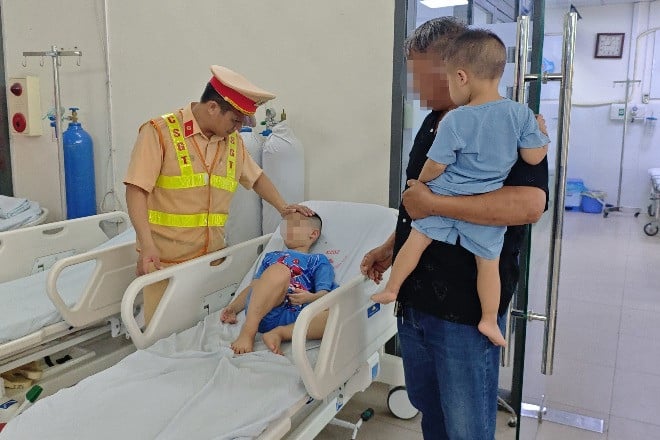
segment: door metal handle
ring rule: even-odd
[[[518,16],[517,27],[516,62],[514,76],[513,99],[525,105],[525,81],[541,80],[544,84],[548,81],[561,81],[557,137],[555,200],[552,216],[552,229],[549,253],[547,294],[545,315],[527,311],[513,310],[510,305],[505,331],[506,345],[502,352],[501,366],[510,366],[510,355],[511,317],[544,321],[543,359],[541,370],[543,374],[551,375],[553,370],[556,322],[563,225],[563,217],[565,201],[566,169],[568,154],[574,59],[577,22],[577,12],[568,12],[564,20],[562,59],[562,74],[550,73],[526,74],[529,40],[529,16]]]
[[[552,221],[552,232],[550,246],[550,257],[548,269],[549,276],[548,281],[546,309],[546,317],[543,346],[543,359],[541,370],[543,374],[551,375],[553,371],[557,307],[561,253],[563,231],[566,179],[567,181],[566,168],[568,155],[574,59],[577,23],[577,12],[568,12],[564,19],[562,61],[562,77],[559,101],[559,112],[557,142],[555,196]]]
[[[530,35],[529,30],[530,21],[529,16],[518,16],[517,23],[514,74],[514,78],[512,94],[512,99],[522,104],[525,104],[525,89],[526,73],[528,61],[528,52]],[[500,363],[502,367],[509,367],[511,362],[511,338],[513,325],[511,319],[514,315],[511,302],[510,302],[506,318],[504,338],[507,342],[501,352],[501,358]]]

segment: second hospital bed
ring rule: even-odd
[[[660,229],[660,168],[651,168],[648,170],[651,186],[650,198],[651,202],[648,207],[648,213],[651,218],[650,222],[644,225],[643,229],[646,234],[650,236],[657,235]]]
[[[7,425],[0,438],[33,438],[68,439],[72,438],[211,439],[253,438],[266,439],[313,439],[356,392],[363,390],[375,379],[395,385],[404,385],[400,359],[381,353],[382,346],[397,332],[392,304],[383,306],[374,303],[368,298],[378,287],[359,273],[360,260],[367,251],[383,243],[395,228],[396,211],[381,206],[342,202],[307,202],[323,219],[323,231],[312,252],[325,253],[334,265],[339,288],[307,306],[297,320],[292,343],[283,345],[285,357],[268,352],[258,336],[254,353],[235,356],[229,346],[239,332],[239,325],[220,324],[218,311],[230,301],[231,297],[250,281],[256,266],[265,252],[284,248],[278,231],[200,258],[138,278],[128,288],[122,302],[122,317],[138,350],[115,365],[41,401]],[[150,325],[143,332],[133,317],[133,306],[142,286],[169,278],[168,287]],[[322,341],[306,341],[305,334],[311,318],[325,309],[331,311]]]
[[[3,269],[0,279],[0,305],[2,312],[0,323],[0,373],[10,371],[27,363],[62,351],[111,332],[107,319],[119,314],[122,295],[128,285],[135,277],[135,233],[129,226],[128,216],[120,211],[31,227],[0,234],[0,265]],[[65,386],[76,382],[75,378],[59,384]],[[123,350],[124,356],[131,351]],[[94,354],[88,351],[87,357]]]

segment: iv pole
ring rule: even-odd
[[[631,83],[637,83],[642,81],[640,80],[633,80],[625,79],[627,80],[613,81],[614,84],[625,84],[624,111],[622,137],[618,184],[617,197],[616,205],[611,207],[605,207],[603,211],[603,217],[607,218],[610,212],[616,212],[632,214],[636,217],[640,214],[641,210],[640,208],[623,207],[621,204],[622,180],[624,155],[625,147],[625,142],[628,124],[628,109],[629,91]]]
[[[80,65],[80,58],[83,52],[78,50],[68,51],[59,50],[57,46],[53,45],[50,51],[32,52],[23,52],[23,57],[41,57],[42,61],[40,65],[43,66],[43,58],[47,56],[52,57],[54,90],[55,112],[55,119],[54,124],[56,137],[58,145],[58,157],[60,177],[60,185],[61,207],[63,218],[67,218],[66,190],[62,131],[62,117],[60,93],[59,68],[61,65],[60,57],[77,56],[78,60],[77,64]]]

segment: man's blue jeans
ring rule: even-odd
[[[398,330],[408,395],[411,402],[422,414],[422,429],[425,440],[494,440],[497,405],[499,357],[500,350],[473,326],[449,322],[406,306],[398,320]]]

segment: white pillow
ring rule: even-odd
[[[335,280],[340,286],[360,274],[360,263],[365,253],[383,243],[395,230],[397,215],[396,210],[378,205],[361,203],[334,201],[309,201],[301,203],[309,207],[319,215],[323,222],[321,236],[311,249],[311,253],[320,253],[326,255],[335,269]],[[285,248],[278,226],[262,253],[241,283],[237,292],[239,293],[251,282],[254,273],[265,253]]]

